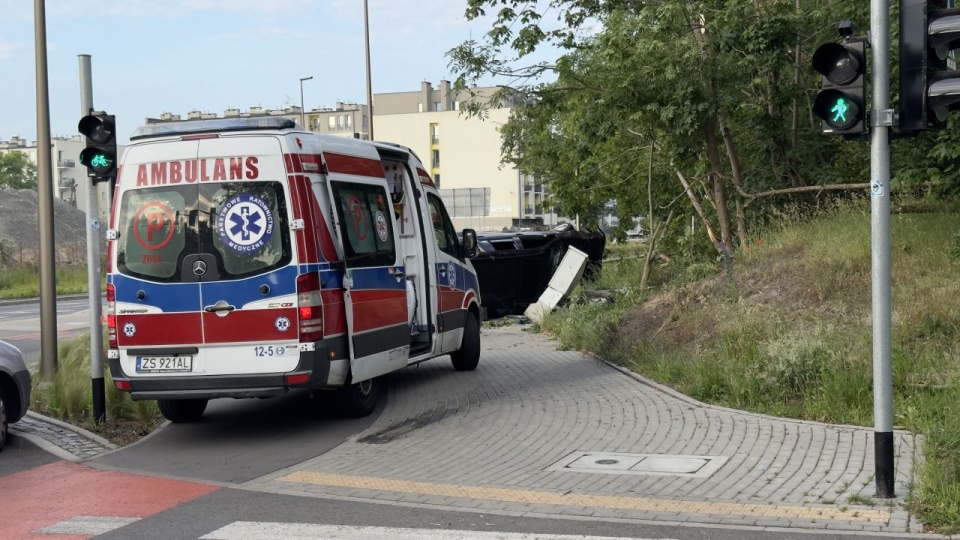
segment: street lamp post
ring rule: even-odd
[[[370,56],[369,24],[368,11],[368,1],[364,0],[364,19],[365,41],[366,84],[368,117],[368,140],[374,140],[373,125],[373,112],[372,89],[371,77]]]
[[[312,80],[313,76],[308,77],[300,78],[301,108],[301,126],[306,129],[305,123],[304,108],[303,85],[303,81]]]

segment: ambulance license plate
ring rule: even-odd
[[[167,373],[192,372],[192,356],[144,356],[142,357],[137,357],[136,370],[139,373]]]

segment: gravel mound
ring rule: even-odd
[[[0,190],[0,255],[4,264],[37,264],[40,246],[38,195],[36,191],[25,189],[21,190],[4,188]],[[86,238],[87,220],[82,210],[54,198],[54,230],[56,261],[57,265],[85,264],[86,260]]]

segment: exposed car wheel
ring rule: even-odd
[[[466,319],[463,334],[461,346],[458,350],[451,353],[451,357],[454,368],[458,371],[469,371],[477,368],[480,358],[480,326],[476,316],[473,312],[469,312]]]
[[[6,398],[1,387],[0,388],[0,450],[2,450],[6,443],[8,436],[8,424],[6,403],[5,402]]]
[[[165,418],[175,423],[183,423],[196,422],[201,418],[208,404],[208,399],[160,399],[158,403],[160,411]]]
[[[345,416],[356,418],[364,417],[370,415],[374,410],[379,399],[382,389],[382,385],[380,378],[376,377],[357,383],[348,385],[338,390],[337,395],[339,404],[339,408]]]

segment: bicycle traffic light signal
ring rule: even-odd
[[[960,8],[949,8],[949,0],[901,0],[899,51],[900,62],[899,83],[899,127],[901,132],[942,129],[945,125],[949,112],[960,107],[960,72],[950,66],[950,51],[960,46]]]
[[[866,111],[866,66],[865,47],[863,41],[840,43],[826,43],[818,47],[812,59],[813,69],[822,75],[821,90],[816,96],[813,106],[813,113],[822,120],[822,132],[826,134],[849,135],[857,135],[867,132]]]
[[[104,113],[89,114],[82,118],[78,125],[79,132],[86,137],[86,146],[81,152],[79,159],[81,164],[87,166],[89,176],[94,184],[114,179],[116,175],[116,167],[117,151],[115,117]]]

